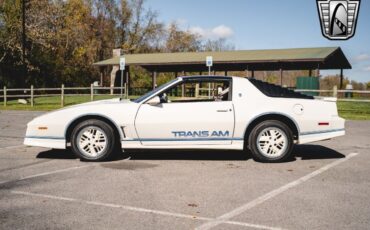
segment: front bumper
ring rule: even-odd
[[[66,140],[63,138],[45,137],[26,137],[24,140],[24,145],[31,146],[43,147],[47,148],[60,149],[66,149]]]

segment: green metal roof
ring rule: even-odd
[[[206,56],[213,56],[214,67],[225,70],[254,69],[264,69],[268,70],[273,69],[278,69],[279,65],[285,69],[306,69],[316,68],[319,64],[321,69],[348,69],[352,67],[339,47],[322,47],[320,48],[301,48],[281,49],[259,50],[243,50],[233,51],[211,52],[192,52],[170,53],[127,54],[125,56],[127,66],[134,65],[142,66],[148,70],[171,71],[183,70],[188,71],[188,67],[192,70],[204,69]],[[97,66],[119,65],[119,57],[109,59],[95,63],[93,64]]]

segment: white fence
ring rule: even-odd
[[[316,90],[306,89],[308,90],[303,89],[295,90],[295,92],[306,93],[315,93],[319,95],[318,96],[314,96],[319,98],[322,97],[333,97],[337,98],[338,101],[359,102],[370,102],[370,91],[368,90],[337,90],[337,87],[333,87],[333,89],[331,90]]]
[[[65,96],[85,96],[89,95],[92,102],[95,96],[104,95],[114,95],[123,97],[128,98],[128,91],[125,84],[122,88],[120,87],[106,87],[94,86],[92,83],[90,87],[66,87],[62,84],[60,88],[35,88],[32,86],[29,88],[13,89],[9,89],[5,87],[2,89],[0,89],[0,99],[3,99],[3,105],[7,106],[8,101],[17,98],[30,99],[30,105],[34,107],[34,99],[38,97],[43,97],[60,96],[60,104],[62,108],[65,104]],[[339,90],[335,87],[330,90],[295,90],[296,92],[307,93],[314,93],[319,94],[314,97],[336,97],[338,101],[361,102],[370,102],[370,91],[358,90]],[[122,92],[122,94],[114,93],[115,90]],[[100,93],[105,92],[107,93]]]
[[[93,101],[95,96],[104,95],[114,95],[123,97],[128,98],[128,90],[126,90],[126,84],[122,87],[106,87],[94,86],[92,83],[90,87],[66,87],[62,84],[60,88],[34,88],[33,85],[29,88],[25,88],[9,89],[4,86],[3,89],[0,89],[0,99],[3,98],[3,105],[7,107],[8,100],[16,98],[29,99],[32,107],[34,106],[34,99],[37,97],[45,97],[60,96],[60,104],[62,108],[65,104],[65,96],[83,96],[90,95],[90,100]],[[120,92],[119,94],[115,93],[114,94],[114,90],[119,90]],[[97,93],[103,91],[108,93]],[[83,93],[75,93],[81,91]],[[72,91],[74,93],[67,93]],[[53,93],[47,93],[51,91]]]

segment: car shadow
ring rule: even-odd
[[[228,150],[131,150],[126,152],[130,156],[132,160],[196,160],[225,161],[243,160],[247,160],[251,158],[250,154],[242,151]]]
[[[129,157],[130,159],[135,160],[246,160],[251,158],[250,155],[242,151],[233,151],[211,150],[152,150],[146,149],[148,150],[130,150],[115,154],[113,158],[112,158],[107,161],[116,161],[125,159]],[[67,150],[52,149],[46,151],[40,152],[35,158],[50,159],[72,159],[78,159],[73,152],[67,149]]]
[[[37,154],[36,158],[47,159],[53,159],[70,160],[74,160],[79,158],[69,149],[62,150],[58,149],[51,149],[49,150],[43,151]],[[125,154],[117,152],[111,159],[107,160],[108,161],[117,161],[125,159],[128,157],[127,154]]]
[[[37,154],[36,158],[53,159],[77,159],[77,157],[68,149],[64,150],[56,149],[53,149],[49,150],[43,151]]]
[[[224,160],[222,161],[229,160],[231,161],[236,160],[248,160],[252,158],[250,151],[233,151],[211,150],[140,150],[130,151],[132,150],[125,152],[134,160]],[[344,158],[345,156],[337,151],[327,147],[319,145],[295,145],[293,149],[291,157],[284,162],[289,162],[294,161],[298,158],[302,160],[327,159]]]
[[[250,152],[231,150],[152,150],[147,149],[145,150],[128,150],[121,153],[117,153],[113,158],[107,161],[117,161],[129,158],[133,160],[199,160],[222,161],[238,161],[251,159],[252,157]],[[344,155],[330,148],[319,145],[295,145],[293,149],[292,156],[284,162],[296,161],[298,157],[302,160],[327,159],[344,158]],[[41,152],[35,158],[54,159],[78,159],[70,150],[62,150],[53,149]]]
[[[297,158],[301,158],[301,160],[325,159],[330,159],[343,158],[346,156],[345,155],[337,151],[327,147],[320,145],[308,145],[310,144],[304,145],[295,145],[292,154],[293,157]]]

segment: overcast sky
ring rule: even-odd
[[[360,9],[358,22],[355,36],[349,40],[345,41],[332,41],[327,39],[322,36],[317,8],[315,0],[223,0],[147,0],[147,6],[158,12],[160,20],[167,24],[175,20],[182,28],[199,34],[205,38],[227,38],[230,42],[234,44],[236,49],[259,49],[282,48],[311,47],[340,46],[352,65],[353,70],[345,70],[345,74],[351,79],[364,82],[370,81],[370,0],[362,0]],[[325,71],[321,71],[324,75],[332,72]],[[338,70],[333,73],[339,73]]]

